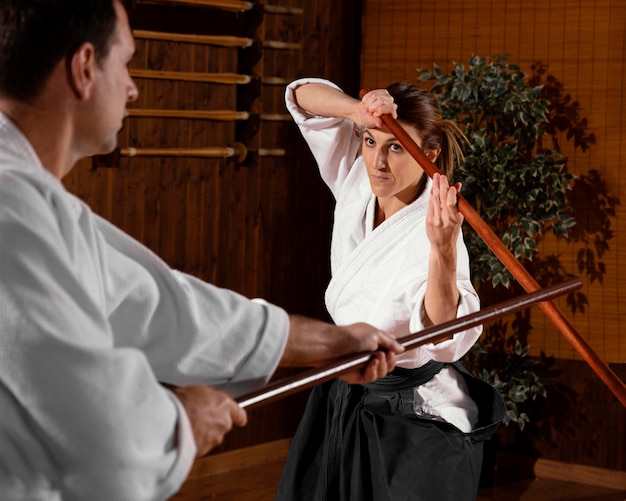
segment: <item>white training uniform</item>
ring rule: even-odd
[[[319,83],[340,89],[328,80],[307,78],[293,81],[286,90],[286,104],[316,160],[323,180],[327,184],[336,200],[331,248],[331,264],[332,278],[326,291],[326,306],[334,321],[339,325],[363,321],[401,337],[424,329],[424,297],[427,283],[430,246],[425,227],[428,203],[432,184],[430,178],[421,196],[374,229],[375,197],[372,193],[364,161],[361,155],[362,131],[350,121],[340,118],[312,116],[296,104],[293,89],[308,83]],[[470,431],[477,416],[476,405],[467,395],[463,380],[456,370],[445,368],[431,380],[416,389],[416,412],[451,422],[464,431]],[[398,355],[398,366],[411,369],[423,366],[430,360],[453,362],[459,360],[479,338],[483,328],[479,326],[455,334],[453,339],[436,344],[430,343]],[[457,318],[479,310],[480,303],[470,279],[468,254],[460,232],[457,242],[457,285],[460,295]]]

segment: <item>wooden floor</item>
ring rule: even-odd
[[[169,501],[197,501],[212,500],[235,501],[272,501],[289,446],[289,440],[282,440],[248,448],[244,451],[234,451],[207,457],[197,461],[181,491]],[[511,479],[497,483],[493,488],[481,488],[476,501],[566,501],[626,501],[626,489],[609,488],[542,478],[529,478],[527,479]]]

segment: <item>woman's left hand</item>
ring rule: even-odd
[[[440,174],[436,173],[433,177],[432,189],[429,201],[426,222],[426,231],[432,247],[444,249],[450,246],[456,246],[456,242],[464,219],[457,206],[458,197],[461,187],[461,183],[450,186],[447,178]]]

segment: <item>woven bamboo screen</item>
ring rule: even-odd
[[[607,182],[612,195],[623,200],[626,187],[626,176],[621,176],[621,167],[626,160],[626,68],[624,60],[626,17],[626,3],[622,0],[550,0],[443,0],[436,2],[413,0],[364,0],[361,65],[361,85],[370,88],[385,86],[396,80],[417,80],[416,68],[431,68],[434,62],[445,71],[450,71],[452,61],[466,62],[470,55],[488,56],[503,54],[529,74],[532,63],[540,61],[548,65],[548,71],[565,85],[565,92],[580,103],[582,115],[588,119],[589,131],[596,135],[597,141],[585,154],[563,139],[563,151],[569,157],[568,168],[573,174],[586,174],[591,169],[598,169]],[[607,268],[602,284],[581,276],[589,304],[584,314],[571,315],[562,299],[556,302],[600,356],[608,362],[626,362],[626,222],[626,203],[622,203],[612,224],[614,237],[607,241],[610,250],[603,258]],[[545,352],[568,360],[581,358],[539,309],[533,313],[533,329],[530,340],[533,353]],[[541,252],[557,252],[566,270],[578,275],[576,253],[580,247],[561,242],[545,242]]]

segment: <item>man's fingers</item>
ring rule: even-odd
[[[405,349],[397,340],[396,338],[391,335],[384,333],[379,333],[379,347],[384,349],[385,351],[390,352],[395,354],[402,353]]]
[[[392,353],[385,353],[380,351],[375,353],[364,368],[358,371],[348,373],[340,378],[351,384],[362,384],[370,382],[383,377],[393,370],[395,366],[395,355]]]
[[[370,372],[367,374],[371,380],[374,380],[383,377],[387,374],[392,371],[395,366],[395,357],[388,358],[386,354],[381,352],[377,352],[372,358],[367,367],[366,372]]]
[[[245,410],[237,404],[235,403],[233,411],[231,415],[232,415],[233,424],[237,426],[242,427],[247,424],[247,414]]]

